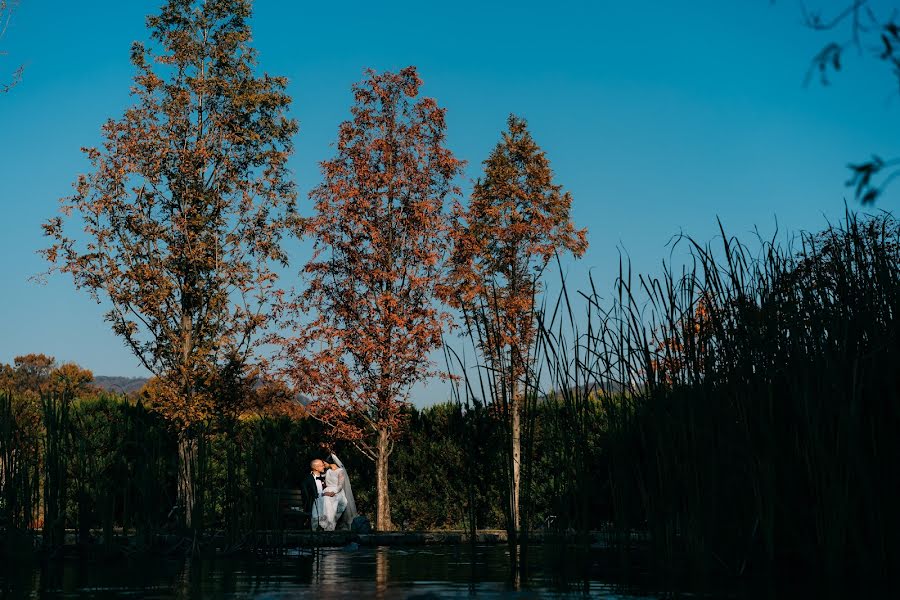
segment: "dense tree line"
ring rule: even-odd
[[[79,395],[36,394],[0,391],[0,445],[2,466],[0,514],[7,529],[41,528],[47,521],[46,493],[52,488],[61,495],[53,516],[64,528],[77,530],[81,540],[96,543],[120,526],[140,534],[177,531],[177,435],[162,416],[146,407],[146,398],[121,396],[103,392],[83,391]],[[505,528],[502,499],[504,447],[498,415],[484,410],[466,410],[457,403],[443,403],[424,409],[404,408],[405,430],[398,440],[392,472],[395,492],[392,517],[406,530],[468,529],[472,515],[477,529]],[[270,488],[296,488],[308,471],[309,458],[327,454],[322,443],[327,436],[321,423],[308,415],[271,412],[243,414],[229,430],[209,430],[200,449],[198,492],[201,496],[199,517],[207,529],[242,532],[269,527],[274,517],[263,493]],[[346,459],[361,513],[373,515],[377,505],[374,464],[337,441],[332,448]],[[541,501],[533,512],[537,527],[562,509],[551,490],[559,469],[554,466],[556,451],[540,442],[537,449],[548,477],[539,484]],[[65,416],[48,428],[47,415],[65,402]],[[588,476],[598,487],[593,494],[600,495],[602,469],[598,463]],[[547,404],[541,419],[553,421],[561,407]],[[51,473],[57,455],[61,460],[61,472]],[[597,513],[596,527],[604,515]],[[22,450],[30,459],[21,460]]]

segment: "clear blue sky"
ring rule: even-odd
[[[295,115],[301,125],[292,164],[303,197],[318,180],[317,163],[331,154],[338,123],[348,117],[350,86],[367,66],[383,71],[416,64],[425,82],[424,92],[448,109],[449,145],[469,163],[467,177],[475,178],[511,111],[526,117],[537,140],[547,152],[558,179],[573,195],[573,220],[589,230],[590,250],[581,262],[568,266],[571,282],[585,282],[588,267],[601,287],[609,290],[617,270],[617,248],[626,248],[637,270],[657,272],[671,236],[682,231],[704,240],[716,236],[718,215],[732,234],[745,235],[756,226],[771,233],[777,218],[781,230],[814,229],[843,213],[847,162],[878,153],[889,156],[899,153],[898,100],[890,74],[872,59],[848,55],[847,70],[828,88],[801,85],[810,58],[827,40],[803,28],[798,2],[741,1],[573,2],[282,2],[259,0],[252,23],[262,70],[289,77]],[[44,244],[40,228],[88,165],[78,148],[98,143],[101,122],[120,115],[129,102],[131,42],[148,39],[143,16],[158,9],[159,0],[93,0],[89,2],[22,0],[0,49],[0,73],[26,63],[23,82],[0,100],[0,283],[0,362],[28,352],[44,352],[104,375],[142,375],[137,362],[102,320],[103,309],[58,275],[42,287],[27,280],[45,268],[35,251]],[[430,403],[446,396],[445,387],[431,383],[416,390],[417,403]],[[879,206],[894,209],[900,189],[894,189]],[[298,266],[306,256],[300,245],[291,250]],[[821,0],[818,6],[845,4]]]

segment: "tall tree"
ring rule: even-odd
[[[428,353],[440,345],[442,329],[449,317],[435,300],[447,248],[445,201],[459,192],[454,182],[463,165],[445,146],[445,112],[432,98],[417,98],[421,81],[414,66],[396,73],[368,71],[365,81],[353,86],[352,120],[340,124],[336,157],[321,164],[325,181],[310,193],[316,212],[306,223],[303,232],[314,240],[314,256],[303,270],[309,288],[285,304],[285,316],[294,322],[294,336],[282,340],[291,376],[300,389],[316,398],[311,408],[336,437],[349,440],[376,464],[377,498],[376,528],[391,530],[388,484],[388,463],[411,386],[433,372]],[[303,322],[304,315],[316,310],[311,322]]]
[[[93,379],[93,375],[92,371],[85,369],[74,363],[64,363],[51,372],[49,378],[49,390],[57,395],[75,398],[84,393],[90,391]]]
[[[65,363],[58,366],[55,357],[33,353],[14,357],[14,368],[8,370],[4,369],[4,373],[9,376],[7,391],[14,390],[20,393],[28,393],[38,396],[48,393],[56,394],[62,396],[66,394],[70,397],[74,397],[83,392],[87,391],[93,378],[92,372],[73,363]]]
[[[452,236],[454,248],[448,288],[450,301],[462,310],[463,316],[492,375],[492,394],[505,411],[510,426],[510,479],[509,510],[510,526],[518,530],[521,463],[521,424],[523,400],[523,379],[527,372],[537,330],[535,316],[536,300],[542,289],[541,274],[555,254],[566,250],[579,258],[587,248],[586,230],[575,230],[570,218],[571,196],[555,183],[548,159],[530,135],[525,120],[511,114],[501,140],[484,163],[485,177],[476,182],[467,208],[455,203]]]
[[[290,102],[284,78],[255,74],[256,52],[249,45],[251,0],[169,0],[158,15],[147,18],[153,49],[136,42],[130,56],[137,72],[131,92],[136,101],[119,120],[109,120],[103,127],[103,146],[85,149],[93,170],[77,179],[75,195],[61,200],[63,217],[51,218],[43,227],[53,242],[43,253],[55,271],[71,274],[76,286],[110,307],[105,319],[166,391],[158,408],[178,427],[181,463],[178,491],[187,526],[195,526],[196,429],[217,413],[213,391],[222,372],[233,378],[236,368],[247,365],[265,327],[275,277],[273,263],[288,264],[280,241],[294,214],[295,190],[286,167],[297,125],[287,114]],[[75,213],[84,231],[76,238],[67,236],[63,225]]]
[[[14,367],[16,387],[20,392],[30,391],[38,395],[46,391],[51,375],[58,368],[54,357],[38,353],[31,353],[26,355],[22,355],[14,357]]]

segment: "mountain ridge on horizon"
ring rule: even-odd
[[[92,384],[96,387],[110,392],[130,394],[138,392],[146,383],[150,377],[137,377],[96,375],[93,379]]]
[[[150,377],[138,377],[98,375],[93,378],[92,385],[95,387],[109,392],[118,393],[123,393],[127,395],[138,393],[145,384],[149,381]],[[296,396],[296,401],[303,406],[307,405],[311,400],[309,397],[299,392]]]

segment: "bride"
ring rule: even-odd
[[[319,516],[319,527],[326,531],[334,531],[339,524],[342,529],[349,529],[352,521],[357,515],[356,507],[349,479],[342,463],[335,454],[331,452],[330,456],[331,462],[325,461],[326,470],[323,491],[323,503],[322,510]]]

